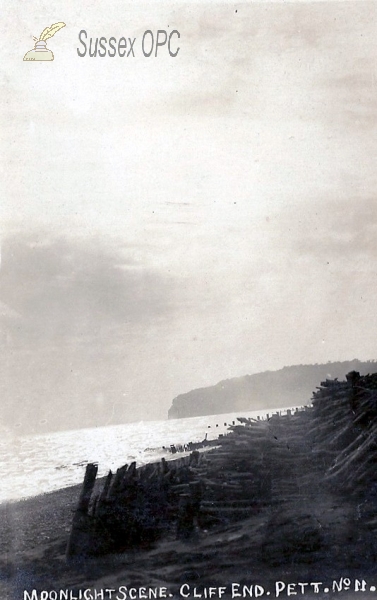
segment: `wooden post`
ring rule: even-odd
[[[77,508],[77,511],[87,514],[91,497],[95,483],[96,478],[98,470],[98,465],[93,463],[89,463],[86,468],[85,476],[81,493]]]
[[[66,555],[67,558],[87,556],[90,552],[93,540],[92,531],[93,518],[88,515],[89,504],[95,483],[98,467],[96,464],[91,463],[87,465],[83,484],[77,508],[74,516],[71,530],[67,546]]]

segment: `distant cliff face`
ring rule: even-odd
[[[249,411],[268,408],[275,408],[308,404],[312,398],[312,393],[321,382],[327,378],[335,378],[344,379],[346,374],[354,369],[363,375],[377,371],[377,361],[362,362],[356,359],[348,362],[337,362],[317,365],[301,365],[286,367],[277,371],[269,371],[222,381],[213,386],[194,390],[176,397],[173,401],[168,413],[169,419],[227,413],[235,411]]]

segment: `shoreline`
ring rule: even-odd
[[[231,435],[224,438],[222,446],[205,452],[206,474],[210,485],[217,476],[226,486],[234,486],[240,464],[245,468],[243,455],[247,452],[248,464],[263,487],[265,474],[272,468],[272,499],[265,502],[256,496],[255,510],[252,504],[246,518],[228,519],[225,507],[221,518],[213,526],[197,528],[190,540],[178,540],[173,530],[147,549],[133,549],[103,556],[66,561],[65,554],[72,523],[82,486],[75,485],[37,496],[0,505],[0,597],[9,600],[24,600],[24,590],[74,590],[131,587],[137,589],[167,587],[171,598],[205,598],[204,589],[226,587],[226,591],[221,597],[250,597],[251,586],[259,585],[272,590],[277,580],[294,584],[301,582],[337,581],[341,578],[368,579],[377,587],[377,569],[373,553],[373,532],[368,530],[366,524],[357,520],[357,500],[333,492],[324,480],[321,460],[312,458],[318,430],[313,410],[254,424],[250,427],[239,425]],[[250,587],[245,596],[232,595],[231,582]],[[324,592],[317,593],[309,587],[303,595],[319,598],[333,598]],[[267,437],[272,454],[266,463],[262,453]],[[95,482],[95,492],[101,491],[106,478],[102,477]],[[212,509],[209,495],[203,503],[203,511]],[[345,596],[352,598],[351,591],[343,590]],[[366,589],[362,596],[365,600],[370,596]],[[215,590],[210,597],[220,597]],[[288,481],[295,489],[286,488]],[[287,596],[286,588],[279,596]],[[252,481],[243,477],[239,481]]]
[[[0,504],[35,497],[41,493],[48,493],[82,482],[87,462],[98,463],[101,476],[106,476],[109,469],[115,470],[124,464],[136,460],[139,466],[157,461],[164,457],[169,460],[169,449],[173,446],[179,447],[200,442],[208,435],[209,441],[227,434],[229,426],[236,423],[240,415],[255,418],[265,418],[264,412],[251,410],[244,414],[237,411],[227,414],[218,414],[186,419],[140,422],[62,432],[55,432],[51,434],[13,438],[11,443],[4,444],[1,456],[4,462],[3,475],[3,485],[0,491]],[[272,414],[280,409],[266,409],[265,413]],[[25,462],[26,468],[21,468]]]
[[[138,422],[59,432],[43,435],[13,438],[4,445],[1,457],[3,461],[3,485],[0,490],[1,504],[35,497],[41,493],[47,493],[81,483],[84,476],[86,463],[97,462],[102,476],[106,476],[110,468],[114,470],[136,459],[138,466],[158,461],[163,457],[168,458],[168,451],[171,445],[181,445],[202,440],[207,432],[209,438],[216,437],[226,429],[218,414],[207,417],[193,418],[194,425],[181,421],[178,425],[168,421]],[[21,468],[26,460],[27,469]]]

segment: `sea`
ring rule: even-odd
[[[163,457],[167,460],[185,455],[178,453],[172,454],[170,446],[178,447],[193,442],[199,442],[206,438],[212,440],[228,433],[233,424],[239,424],[238,417],[265,419],[277,412],[284,414],[288,408],[253,411],[241,411],[224,414],[158,421],[143,421],[118,425],[57,432],[42,435],[11,437],[3,434],[0,438],[0,474],[1,480],[0,503],[23,499],[81,483],[88,463],[98,463],[98,476],[105,476],[110,469],[114,472],[117,468],[135,461],[138,466],[157,461]],[[293,411],[300,407],[288,407]]]

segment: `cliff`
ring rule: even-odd
[[[339,362],[331,362],[324,364],[288,366],[276,371],[268,371],[222,381],[213,386],[193,390],[187,393],[181,394],[173,399],[172,405],[168,412],[169,419],[190,417],[226,413],[237,411],[249,411],[270,408],[281,408],[309,403],[319,381],[329,378],[343,378],[345,373],[355,370],[364,375],[376,370],[376,361],[362,362],[355,359],[351,361]]]

